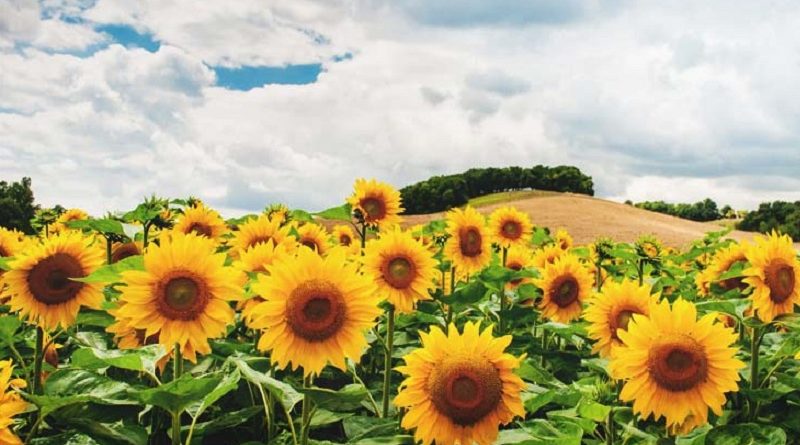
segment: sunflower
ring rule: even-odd
[[[412,311],[417,301],[431,299],[429,289],[435,288],[436,263],[428,249],[418,241],[414,239],[410,232],[403,232],[396,226],[391,230],[383,233],[379,239],[372,241],[367,245],[366,254],[364,260],[365,268],[364,272],[376,284],[379,294],[384,297],[401,313],[408,313]]]
[[[15,231],[0,227],[0,257],[14,257],[23,245],[20,239],[19,233]]]
[[[791,238],[787,235],[779,235],[775,231],[767,237],[757,236],[754,245],[747,246],[746,257],[751,266],[744,271],[744,282],[753,287],[752,297],[753,305],[760,319],[765,322],[771,322],[776,316],[792,312],[795,304],[800,304],[800,262],[798,262]]]
[[[468,206],[464,209],[454,209],[447,213],[447,233],[449,237],[444,248],[444,253],[446,257],[453,261],[455,267],[466,274],[480,271],[490,262],[492,254],[490,243],[486,230],[484,217],[473,208]]]
[[[525,413],[520,394],[525,385],[514,371],[525,357],[516,357],[504,352],[513,339],[509,336],[493,338],[491,326],[480,332],[479,323],[467,322],[461,335],[453,324],[446,335],[439,327],[432,327],[429,333],[420,332],[422,347],[404,356],[405,365],[396,369],[407,376],[401,384],[399,393],[395,400],[395,405],[408,410],[402,419],[402,428],[414,430],[415,440],[424,444],[452,445],[491,444],[496,440],[499,426],[510,423],[514,417],[524,417]]]
[[[261,215],[257,218],[252,218],[241,224],[230,243],[232,247],[231,252],[232,256],[236,256],[241,252],[254,245],[272,240],[275,244],[279,244],[285,241],[289,238],[289,231],[288,227],[281,227],[281,219],[271,219],[265,215]]]
[[[328,249],[329,235],[325,229],[325,228],[320,225],[312,223],[307,223],[297,229],[297,239],[298,243],[310,249],[320,255],[325,255]]]
[[[400,217],[399,215],[402,211],[400,193],[390,185],[373,179],[368,181],[362,178],[356,180],[354,187],[354,193],[347,200],[354,210],[360,211],[366,223],[370,225],[392,225],[400,222]]]
[[[637,253],[642,257],[650,259],[655,259],[662,253],[662,244],[657,238],[651,235],[641,236],[636,242],[635,246]]]
[[[282,369],[291,364],[293,370],[301,366],[306,376],[319,374],[328,362],[340,369],[346,369],[345,357],[358,361],[367,342],[364,332],[370,329],[381,312],[373,283],[358,273],[357,266],[346,261],[346,251],[334,248],[327,257],[322,257],[308,249],[298,249],[296,260],[276,263],[267,268],[270,275],[259,275],[257,282],[252,285],[252,289],[266,300],[253,308],[251,327],[264,330],[257,347],[264,351],[271,351],[270,359]]]
[[[162,238],[160,245],[151,245],[144,255],[144,270],[131,270],[122,272],[122,280],[126,286],[122,288],[118,316],[129,320],[131,328],[144,330],[144,338],[158,334],[158,342],[169,351],[177,342],[184,357],[196,363],[196,353],[206,354],[211,352],[207,339],[224,335],[227,325],[233,322],[234,313],[227,302],[241,298],[244,276],[234,268],[225,266],[226,254],[214,254],[215,244],[213,240],[193,233],[187,234],[177,232]]]
[[[647,316],[650,312],[650,307],[658,301],[658,295],[651,295],[651,287],[646,284],[641,286],[636,282],[625,279],[621,282],[609,282],[603,287],[602,292],[595,294],[591,300],[583,318],[590,324],[587,330],[589,336],[596,341],[593,348],[592,353],[599,353],[601,357],[609,357],[612,350],[621,344],[617,331],[627,329],[628,325],[634,314],[641,314]]]
[[[49,234],[57,234],[69,230],[73,230],[66,225],[66,223],[72,221],[85,220],[89,219],[89,215],[81,209],[74,208],[67,210],[59,216],[49,229]]]
[[[13,417],[22,413],[26,410],[27,404],[16,391],[26,387],[26,381],[12,378],[13,366],[11,360],[0,361],[0,443],[10,445],[21,445],[22,441],[11,431],[11,427],[14,421]]]
[[[115,243],[112,249],[111,263],[116,263],[124,259],[132,256],[141,255],[143,252],[143,246],[141,242],[127,242],[125,243]]]
[[[227,230],[227,225],[217,211],[200,204],[194,207],[188,207],[185,211],[172,230],[186,234],[193,232],[199,235],[207,237],[214,240],[218,240]]]
[[[291,252],[288,243],[283,243],[276,245],[270,240],[266,243],[260,243],[247,249],[241,253],[239,260],[233,263],[233,267],[245,273],[251,274],[256,273],[266,273],[269,266],[276,263],[293,260],[293,249]],[[257,304],[264,301],[259,295],[248,299],[237,302],[237,309],[241,310],[242,316],[245,322],[249,326],[252,311]]]
[[[48,330],[54,329],[58,326],[65,328],[73,324],[81,306],[99,308],[103,300],[102,283],[85,283],[71,279],[85,277],[105,263],[104,252],[78,231],[68,231],[28,247],[25,252],[21,252],[9,265],[11,269],[3,275],[3,280],[8,286],[7,294],[10,298],[8,303],[12,311],[20,311],[20,315]]]
[[[566,255],[566,251],[560,248],[558,245],[553,244],[551,245],[546,245],[535,251],[533,255],[532,262],[535,267],[539,269],[544,269],[546,265],[555,263],[554,262],[559,258]]]
[[[734,243],[717,251],[707,268],[696,275],[695,281],[700,295],[705,296],[709,295],[711,282],[716,282],[721,275],[728,271],[735,262],[746,261],[745,250],[745,245],[738,244]],[[727,291],[738,288],[741,292],[747,288],[747,284],[742,281],[742,278],[737,277],[723,280],[718,283],[723,290]]]
[[[732,345],[738,337],[733,330],[715,322],[716,314],[710,313],[698,320],[694,304],[679,298],[672,306],[665,300],[651,307],[649,317],[635,313],[626,330],[616,331],[622,343],[613,354],[608,368],[613,377],[626,381],[619,396],[622,401],[633,401],[633,411],[646,418],[652,414],[656,420],[664,416],[669,429],[674,432],[685,433],[707,422],[709,407],[716,415],[721,415],[726,398],[724,393],[738,390],[739,371],[745,364],[734,358],[737,351]]]
[[[507,250],[506,262],[505,266],[511,270],[518,271],[533,267],[532,254],[530,250],[527,247],[513,246]],[[506,285],[506,289],[513,290],[523,284],[531,283],[531,278],[520,278],[509,281]]]
[[[541,278],[532,280],[534,284],[542,290],[543,296],[540,306],[543,317],[563,323],[579,318],[582,310],[582,304],[590,294],[593,280],[589,272],[578,260],[574,255],[567,254],[557,259],[553,264],[547,264],[544,269]]]
[[[563,228],[559,228],[556,232],[554,236],[554,243],[561,249],[565,251],[569,250],[573,245],[573,239],[569,233]]]
[[[356,254],[360,252],[360,239],[358,238],[350,227],[343,225],[334,225],[332,232],[333,240],[332,244],[336,246],[346,247],[350,254]]]
[[[512,207],[503,207],[497,209],[490,215],[488,225],[489,234],[496,243],[502,247],[518,246],[522,247],[527,246],[532,232],[533,226],[528,215],[519,211]]]

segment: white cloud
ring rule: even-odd
[[[35,48],[0,50],[0,178],[32,176],[37,197],[42,203],[84,207],[93,212],[127,208],[152,191],[171,196],[197,195],[233,214],[260,209],[269,202],[280,201],[314,210],[338,204],[349,192],[355,176],[378,177],[398,185],[478,166],[573,164],[593,175],[598,194],[616,199],[694,201],[707,197],[739,207],[754,207],[759,201],[800,198],[800,92],[795,85],[800,72],[799,7],[787,1],[765,8],[743,2],[734,8],[727,2],[654,4],[616,2],[606,10],[597,2],[581,8],[546,12],[541,4],[526,6],[510,1],[490,18],[479,17],[477,2],[448,19],[426,2],[329,1],[193,3],[134,2],[101,0],[95,4],[45,4],[51,21],[64,9],[90,23],[122,23],[153,34],[163,45],[154,53],[113,44],[84,59]],[[273,85],[244,92],[217,87],[209,65],[275,65],[320,62],[326,67],[315,84]],[[0,42],[17,40],[33,42],[45,35],[39,13],[14,12],[40,28],[34,33],[0,22]],[[77,36],[52,38],[47,45],[78,46],[88,44]],[[330,57],[352,51],[353,59],[334,63]]]
[[[40,4],[35,0],[0,0],[0,50],[12,48],[19,43],[30,45],[42,49],[58,51],[77,51],[86,49],[91,46],[105,42],[105,37],[93,30],[89,25],[82,23],[71,23],[60,20],[60,15],[68,13],[73,14],[77,13],[81,10],[75,5],[65,5],[63,9],[59,8],[53,11],[54,17],[43,17],[43,12]],[[46,5],[44,10],[49,11],[52,6]]]

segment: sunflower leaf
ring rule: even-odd
[[[752,423],[742,423],[744,424],[724,425],[713,429],[708,432],[705,443],[717,445],[749,445],[753,444],[766,445],[782,445],[786,444],[787,438],[786,433],[780,428],[775,426]]]
[[[125,234],[122,224],[118,221],[111,219],[89,219],[85,220],[75,220],[66,222],[66,225],[71,228],[77,229],[88,230],[103,234],[108,234],[125,235]]]
[[[111,283],[118,282],[121,278],[121,273],[130,270],[144,270],[144,261],[142,255],[135,255],[124,259],[116,263],[100,267],[88,276],[79,278],[71,278],[71,280],[87,283]]]
[[[344,204],[344,205],[331,208],[313,214],[313,215],[324,219],[340,221],[351,221],[352,210],[352,206],[348,203]]]
[[[159,345],[149,345],[137,349],[119,350],[105,350],[94,348],[81,348],[73,352],[71,358],[72,365],[86,369],[100,369],[108,367],[113,367],[135,371],[146,371],[152,374],[155,374],[156,363],[167,354],[163,346]]]
[[[178,379],[154,388],[147,389],[136,392],[135,394],[139,401],[144,404],[156,406],[162,408],[171,413],[176,413],[181,412],[194,403],[201,401],[211,392],[216,388],[223,379],[222,375],[218,374],[201,377],[196,377],[189,374],[184,374]]]

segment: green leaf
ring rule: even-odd
[[[637,262],[639,258],[636,253],[632,251],[622,247],[616,247],[609,250],[609,255],[615,258],[619,258],[628,261],[633,262]]]
[[[351,443],[370,437],[382,437],[395,435],[398,430],[398,423],[393,419],[362,416],[355,416],[344,419],[343,424],[345,434]]]
[[[225,395],[236,389],[241,378],[241,373],[237,370],[231,373],[226,373],[224,377],[213,390],[203,397],[202,401],[194,406],[189,407],[187,411],[191,416],[195,418],[201,415],[205,410],[216,402]]]
[[[81,348],[72,353],[71,362],[73,366],[85,369],[99,369],[109,367],[113,367],[135,371],[146,371],[151,374],[155,374],[156,363],[167,354],[163,346],[159,345],[148,345],[137,349],[117,350],[106,350],[95,348]]]
[[[298,402],[302,401],[303,396],[290,385],[275,379],[266,374],[253,369],[242,357],[230,357],[228,360],[236,366],[241,371],[242,377],[251,382],[258,385],[263,385],[264,388],[280,401],[286,411],[291,411]]]
[[[715,428],[709,431],[706,437],[706,443],[716,445],[782,445],[786,444],[787,438],[786,433],[780,428],[775,426],[750,423],[742,423],[744,424],[725,425]]]
[[[114,323],[115,318],[107,312],[102,310],[95,310],[82,308],[77,317],[76,324],[82,326],[93,326],[105,328]]]
[[[296,209],[291,211],[287,214],[292,220],[300,222],[313,222],[313,217],[310,213],[303,210]]]
[[[210,375],[198,378],[189,374],[185,374],[178,379],[162,385],[159,387],[142,390],[136,393],[136,397],[144,404],[153,405],[162,408],[171,413],[181,412],[187,408],[191,404],[202,401],[206,395],[215,389],[222,380],[221,374]]]
[[[0,256],[0,270],[7,271],[11,270],[11,268],[9,264],[13,261],[14,261],[14,257],[4,257]]]
[[[503,430],[501,431],[495,444],[500,445],[515,444],[538,445],[580,445],[583,434],[583,429],[575,422],[562,419],[551,420],[539,419],[533,419],[528,421],[519,423],[520,429]]]
[[[321,388],[308,388],[300,389],[301,392],[309,396],[314,402],[317,407],[334,411],[352,411],[360,408],[362,402],[366,400],[367,396],[367,391],[362,385],[350,384],[337,391]]]
[[[44,395],[27,395],[29,399],[40,408],[42,415],[46,416],[60,408],[76,404],[91,402],[108,405],[135,405],[136,401],[130,398],[131,387],[126,383],[113,380],[109,378],[86,370],[74,369],[60,369],[51,374],[47,379],[44,386]]]
[[[263,408],[259,406],[254,406],[235,411],[229,412],[216,416],[211,420],[201,423],[195,425],[192,443],[198,445],[203,443],[203,436],[232,428],[244,423],[257,414],[263,412]],[[188,434],[189,424],[182,427],[183,434]]]
[[[75,220],[66,222],[66,225],[71,228],[85,230],[89,230],[103,234],[110,234],[125,235],[125,234],[122,224],[118,221],[111,219],[90,219],[86,220]]]
[[[395,436],[373,437],[364,438],[350,443],[356,445],[414,445],[415,442],[412,435],[393,435]]]
[[[38,438],[32,440],[30,445],[103,445],[84,434],[73,432],[66,433],[53,436]]]
[[[103,445],[119,444],[122,445],[146,445],[148,440],[147,430],[141,426],[135,425],[126,425],[121,421],[113,423],[102,423],[90,418],[69,418],[65,421],[71,426],[86,434],[99,443]]]
[[[22,324],[21,320],[17,316],[13,315],[4,315],[0,317],[0,342],[7,344],[12,344],[16,341],[14,333],[15,334]]]
[[[475,280],[465,285],[457,287],[455,291],[452,295],[442,298],[442,301],[448,304],[457,304],[468,305],[476,303],[482,300],[490,290],[484,283],[478,280]]]
[[[323,426],[335,423],[347,418],[353,416],[353,413],[339,413],[330,411],[323,409],[316,409],[310,421],[310,425],[313,427]]]
[[[585,399],[582,399],[576,407],[577,414],[584,418],[592,420],[599,423],[606,420],[612,408],[594,401]]]
[[[72,278],[73,281],[78,281],[88,283],[112,283],[120,281],[122,272],[130,270],[144,270],[143,255],[136,255],[124,259],[114,264],[102,266],[86,277],[78,278]]]
[[[330,220],[345,221],[351,221],[352,215],[352,206],[348,203],[341,206],[330,208],[314,214],[315,216],[326,219]]]

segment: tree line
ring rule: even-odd
[[[406,214],[417,214],[437,212],[464,205],[472,198],[492,193],[530,189],[577,193],[594,195],[593,182],[591,177],[584,174],[575,166],[560,166],[552,167],[537,165],[529,168],[516,166],[501,168],[474,168],[458,174],[435,176],[428,179],[405,187],[400,190]]]
[[[788,235],[795,241],[800,241],[800,201],[793,202],[777,201],[769,203],[761,203],[757,210],[749,212],[737,226],[739,230],[756,231],[766,233],[775,230]]]
[[[642,209],[666,214],[690,220],[703,222],[716,220],[729,217],[735,217],[736,213],[728,204],[719,210],[717,203],[709,198],[693,203],[669,203],[660,200],[656,201],[645,201],[633,204],[630,200],[625,203]]]

